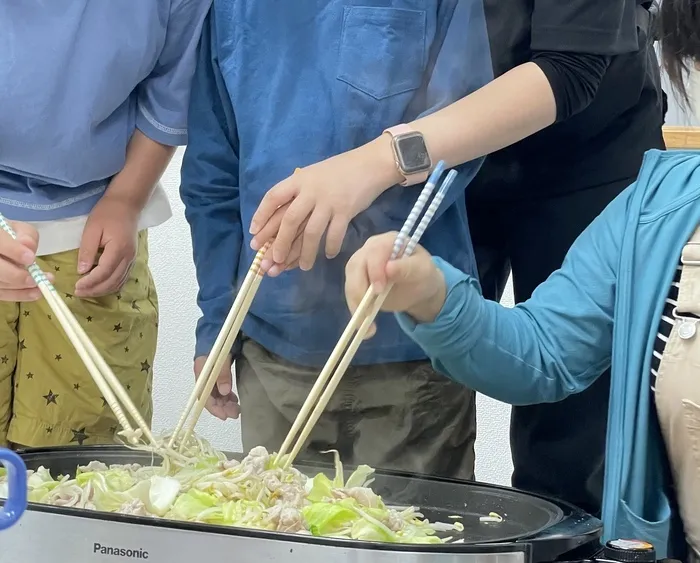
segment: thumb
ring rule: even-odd
[[[417,268],[415,267],[416,263],[416,258],[412,257],[406,257],[387,262],[386,269],[387,282],[392,284],[399,285],[414,282],[415,280]]]
[[[17,237],[17,241],[23,246],[30,250],[32,254],[36,253],[39,241],[39,235],[37,230],[32,226],[26,223],[22,222],[9,221],[14,230]]]
[[[81,275],[88,273],[95,265],[102,240],[102,229],[97,225],[88,220],[85,226],[82,236],[81,243],[78,255],[78,274]]]
[[[217,379],[217,388],[220,394],[224,397],[228,395],[232,392],[232,377],[231,362],[227,361],[221,369],[219,375]]]

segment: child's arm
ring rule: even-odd
[[[535,0],[533,13],[532,60],[520,65],[475,91],[462,91],[460,100],[443,94],[458,91],[447,81],[473,73],[479,78],[485,66],[492,65],[483,7],[480,2],[457,0],[449,30],[442,44],[426,95],[429,100],[422,109],[429,109],[429,115],[420,116],[408,125],[424,135],[433,163],[444,160],[448,167],[462,166],[464,171],[459,185],[462,189],[475,174],[482,157],[511,145],[585,109],[594,98],[610,61],[611,55],[636,49],[636,21],[626,8],[627,0],[598,0],[586,3],[578,2],[572,7],[558,0]],[[334,251],[339,248],[348,222],[381,195],[402,180],[396,165],[390,136],[383,134],[365,145],[307,168],[304,173],[284,180],[267,193],[253,218],[252,230],[256,247],[275,237],[273,253],[276,263],[288,263],[291,246],[306,218],[313,217],[305,229],[301,254],[314,258],[323,232],[327,228],[326,247]],[[279,228],[265,229],[276,209],[291,202]],[[452,191],[452,198],[462,197],[456,185]],[[333,217],[320,228],[319,217]],[[619,40],[621,36],[635,38],[622,45]],[[355,170],[364,170],[360,177]]]
[[[437,369],[451,378],[491,397],[512,404],[532,404],[557,401],[587,388],[611,365],[613,322],[620,252],[632,186],[615,199],[575,242],[561,267],[537,288],[529,300],[511,309],[481,297],[477,282],[441,260],[436,261],[446,280],[447,296],[442,309],[433,323],[417,324],[407,315],[398,315],[401,326],[429,355]]]
[[[349,308],[355,311],[370,285],[378,295],[391,282],[392,289],[382,307],[384,311],[397,313],[400,326],[430,357],[436,369],[456,381],[496,399],[513,404],[528,404],[557,401],[585,389],[611,365],[613,321],[621,244],[628,216],[627,206],[633,186],[616,199],[589,227],[573,245],[562,267],[536,289],[531,299],[512,309],[481,297],[478,281],[439,259],[434,259],[420,246],[411,257],[389,261],[395,235],[389,234],[372,239],[348,261],[345,290]]]
[[[148,137],[137,129],[128,144],[124,168],[113,178],[103,198],[107,200],[119,201],[129,205],[137,216],[148,202],[156,185],[169,163],[175,151],[175,147],[163,144]]]
[[[175,146],[187,144],[187,114],[191,81],[194,72],[197,44],[210,0],[174,0],[167,24],[166,39],[158,60],[150,75],[138,85],[136,127],[128,146],[124,168],[113,177],[104,195],[92,211],[84,230],[78,257],[78,273],[84,276],[76,283],[75,295],[81,297],[95,297],[116,292],[125,282],[136,254],[136,236],[140,214],[149,200],[156,184],[172,157]]]

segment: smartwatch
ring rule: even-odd
[[[423,134],[406,125],[402,124],[387,129],[383,132],[392,136],[392,147],[397,168],[404,179],[401,183],[402,186],[409,186],[425,182],[429,176],[432,168],[432,163]]]

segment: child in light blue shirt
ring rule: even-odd
[[[34,260],[46,271],[147,419],[151,416],[151,375],[157,337],[157,297],[148,267],[147,230],[168,220],[171,214],[168,199],[157,183],[177,146],[186,144],[189,92],[201,26],[212,0],[122,0],[113,3],[82,0],[54,0],[50,2],[3,2],[0,7],[0,212],[12,221],[21,238],[19,244],[0,234],[0,358],[0,446],[9,443],[30,446],[111,442],[117,423],[23,267]]]

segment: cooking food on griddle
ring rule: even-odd
[[[176,462],[166,456],[161,466],[107,465],[97,460],[77,469],[75,476],[53,476],[44,467],[28,472],[29,502],[133,515],[331,537],[340,537],[370,541],[423,544],[448,542],[451,538],[437,537],[436,531],[463,530],[461,523],[429,523],[417,509],[388,507],[371,488],[373,468],[361,465],[345,481],[343,468],[337,452],[332,452],[335,458],[335,475],[332,479],[322,473],[309,478],[293,467],[285,468],[284,459],[275,465],[276,456],[261,447],[254,448],[241,462],[229,459],[202,440],[198,440],[197,456]],[[4,476],[0,474],[0,497],[3,497]]]

